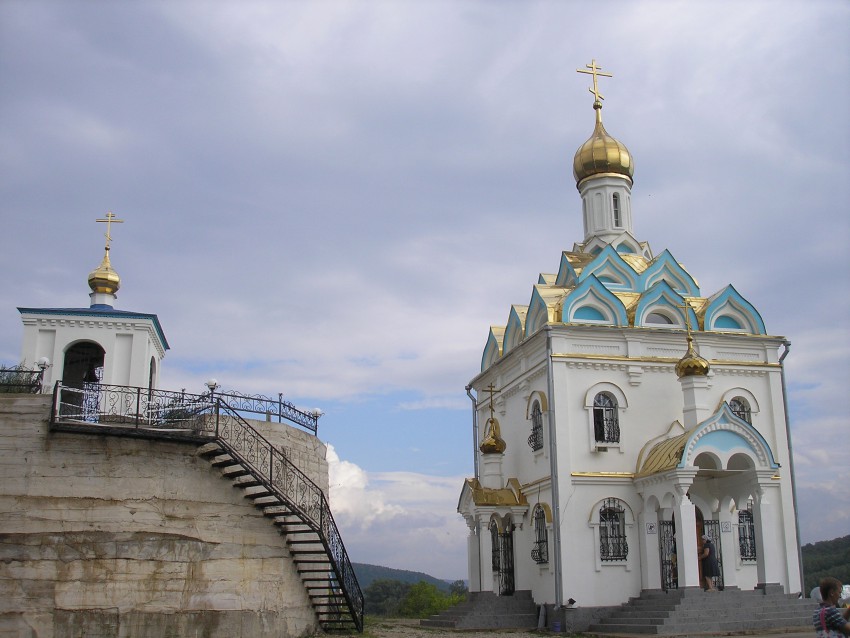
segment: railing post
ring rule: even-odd
[[[140,395],[141,389],[137,387],[136,392],[137,395],[136,400],[136,407],[135,414],[136,428],[138,429],[139,425],[140,411]]]
[[[219,408],[219,401],[216,399],[214,399],[215,423],[215,438],[218,439],[219,437],[219,417],[220,413]],[[212,392],[211,395],[212,397]]]
[[[282,393],[279,393],[278,396],[279,397],[278,404],[278,422],[281,423],[283,418],[282,413],[282,405],[283,401],[282,397]]]

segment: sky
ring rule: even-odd
[[[161,387],[201,392],[211,376],[227,389],[284,396],[298,406],[323,409],[318,436],[329,444],[332,508],[352,560],[420,571],[451,580],[466,577],[466,527],[456,509],[463,478],[473,475],[471,405],[464,388],[477,373],[490,325],[505,325],[511,304],[527,304],[539,272],[556,273],[561,253],[583,239],[580,199],[572,175],[572,157],[594,128],[589,76],[575,73],[593,60],[614,77],[600,79],[606,129],[630,149],[636,164],[632,203],[634,233],[658,254],[668,248],[698,281],[705,297],[730,283],[760,311],[769,332],[792,341],[786,368],[802,541],[806,543],[850,534],[850,474],[848,432],[850,369],[850,123],[850,3],[840,0],[578,2],[488,1],[141,2],[0,0],[0,268],[0,363],[20,361],[22,329],[17,307],[88,307],[87,275],[101,262],[105,228],[94,220],[112,211],[125,222],[112,228],[111,260],[122,281],[115,308],[158,314],[171,348],[162,366]]]

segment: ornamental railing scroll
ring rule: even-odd
[[[319,536],[331,563],[331,568],[357,628],[363,630],[364,599],[352,565],[324,494],[318,486],[247,422],[224,399],[224,395],[207,393],[202,395],[142,388],[101,384],[88,384],[83,388],[64,386],[61,381],[56,383],[51,419],[52,423],[111,426],[145,431],[155,436],[157,431],[173,433],[182,432],[193,437],[217,442],[237,462],[247,469]]]
[[[19,366],[14,366],[10,368],[0,367],[0,393],[18,393],[37,394],[41,392],[44,373],[44,369],[34,370],[29,370]]]
[[[549,563],[548,552],[548,541],[545,539],[535,541],[534,546],[531,552],[531,558],[539,565]]]
[[[744,510],[739,510],[738,515],[738,536],[740,557],[742,561],[756,561],[757,557],[754,528],[753,512],[749,508]]]
[[[659,547],[661,580],[662,590],[667,591],[678,588],[678,562],[677,549],[675,537],[675,521],[671,520],[668,521],[662,520],[658,522],[659,535],[658,533]]]
[[[274,418],[278,422],[288,421],[298,425],[315,434],[317,433],[319,413],[311,413],[298,409],[291,403],[284,400],[281,392],[276,399],[260,395],[247,394],[232,390],[224,392],[215,391],[214,396],[222,398],[227,405],[237,412],[264,415],[268,419]]]

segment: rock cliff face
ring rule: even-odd
[[[317,620],[283,539],[273,524],[205,460],[197,456],[193,444],[113,437],[48,432],[51,396],[9,395],[0,398],[0,636],[76,637],[255,636],[305,636],[318,630]],[[265,436],[284,449],[309,477],[327,492],[328,479],[324,445],[309,434],[277,424],[255,423]]]

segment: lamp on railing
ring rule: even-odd
[[[314,408],[311,412],[311,413],[317,421],[322,415],[323,417],[324,413],[320,408]]]
[[[208,388],[210,392],[210,397],[212,400],[215,390],[219,388],[220,386],[216,378],[210,378],[205,384]]]
[[[39,371],[37,379],[37,392],[41,392],[44,377],[46,370],[50,367],[51,363],[49,358],[45,357],[41,357],[36,364],[40,371]]]

